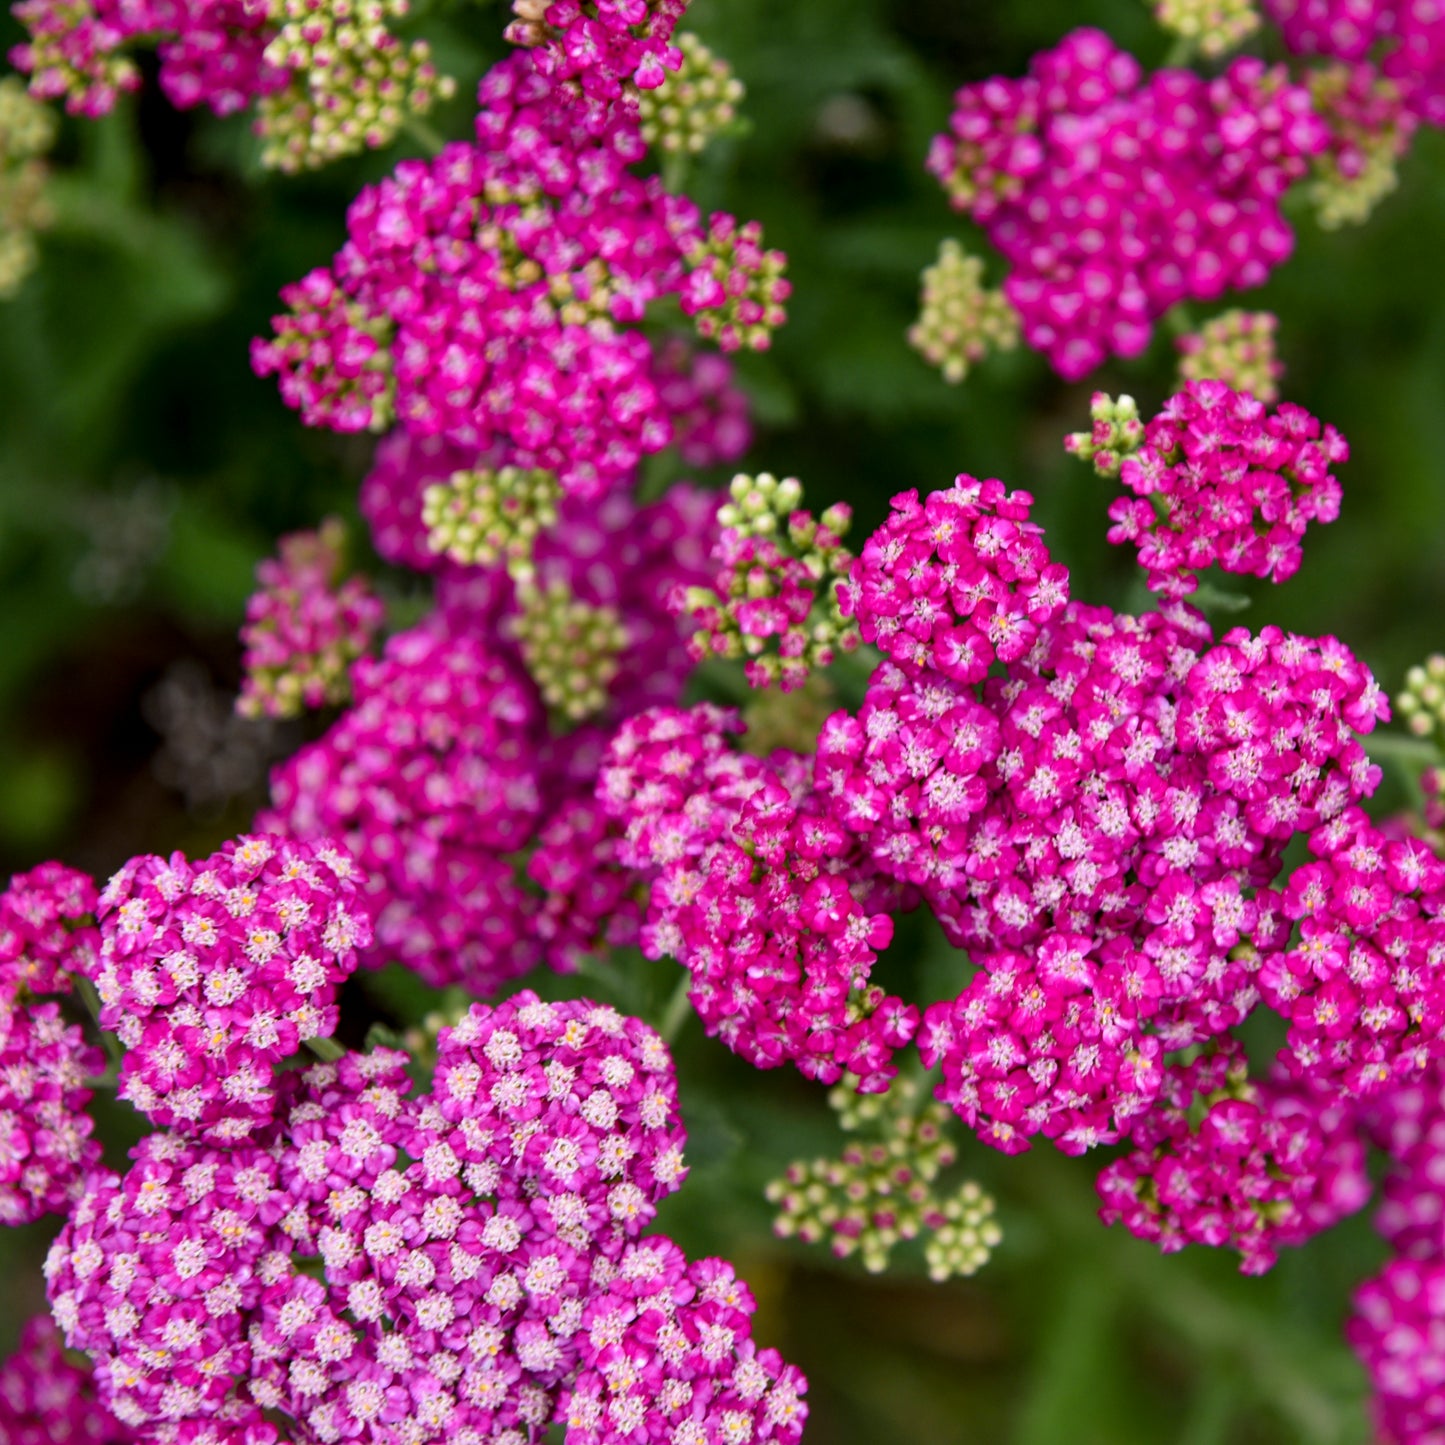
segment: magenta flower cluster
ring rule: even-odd
[[[136,1438],[99,1403],[89,1370],[82,1370],[66,1358],[59,1330],[48,1314],[28,1319],[21,1331],[18,1349],[0,1364],[0,1437],[9,1445],[130,1445]]]
[[[717,215],[706,228],[693,204],[633,170],[646,151],[635,121],[619,108],[600,130],[582,126],[530,52],[495,67],[482,82],[476,144],[451,144],[432,162],[405,162],[384,182],[363,192],[348,211],[348,240],[329,271],[316,271],[283,296],[294,313],[276,318],[276,337],[253,348],[258,372],[279,375],[283,397],[309,424],[342,430],[383,429],[394,415],[417,437],[439,437],[505,464],[553,470],[569,495],[594,498],[627,482],[642,458],[670,444],[675,432],[658,388],[656,355],[635,326],[651,301],[673,294],[707,331],[760,346],[781,315],[785,284],[766,282],[777,254],[761,252],[752,231]],[[719,236],[731,238],[725,261],[717,253]],[[753,294],[760,283],[775,300],[761,301]]]
[[[276,1067],[307,1041],[331,1036],[337,1024],[336,990],[372,937],[361,875],[348,853],[330,843],[310,844],[259,833],[228,844],[219,852],[193,865],[182,855],[134,857],[113,877],[100,896],[101,957],[95,981],[101,1001],[100,1025],[114,1033],[126,1050],[118,1081],[118,1093],[159,1126],[220,1144],[243,1140],[270,1124],[280,1100]]]
[[[1133,1131],[1134,1151],[1106,1167],[1098,1179],[1105,1223],[1123,1222],[1130,1232],[1171,1252],[1193,1243],[1238,1250],[1245,1273],[1262,1273],[1274,1265],[1279,1247],[1297,1245],[1362,1207],[1371,1193],[1362,1139],[1352,1110],[1321,1085],[1291,1086],[1278,1080],[1250,1081],[1242,1049],[1228,1044],[1189,1063],[1168,1066],[1161,1101]],[[1191,1108],[1203,1110],[1196,1126],[1191,1124]]]
[[[109,113],[121,92],[137,89],[141,73],[123,56],[124,48],[139,40],[159,40],[159,83],[172,104],[184,108],[204,104],[221,116],[231,114],[286,84],[287,72],[264,61],[264,51],[272,33],[267,7],[235,0],[86,0],[78,6],[55,0],[21,0],[13,9],[30,38],[10,52],[12,63],[32,76],[31,91],[45,99],[65,98],[69,111],[94,118]]]
[[[316,532],[298,533],[281,539],[278,556],[264,560],[257,568],[258,590],[249,598],[241,639],[243,646],[243,686],[237,709],[251,715],[283,716],[345,700],[348,686],[347,671],[351,663],[367,650],[383,619],[383,606],[362,577],[342,579],[341,530],[334,522]]]
[[[73,977],[92,973],[99,945],[93,918],[97,904],[92,880],[62,864],[49,862],[15,878],[0,898],[0,1225],[26,1224],[52,1213],[65,1213],[76,1198],[85,1175],[99,1161],[101,1150],[88,1109],[92,1096],[86,1077],[100,1074],[105,1064],[100,1051],[87,1044],[80,1028],[65,1021],[59,1001],[45,997],[70,992]]]
[[[1293,249],[1293,234],[1279,206],[1283,195],[1327,142],[1327,128],[1312,108],[1307,90],[1256,59],[1238,59],[1212,81],[1183,70],[1164,69],[1144,78],[1137,63],[1097,30],[1076,30],[1054,49],[1035,56],[1024,79],[991,78],[958,91],[949,131],[935,138],[928,165],[958,207],[976,219],[1010,265],[1003,291],[1020,317],[1024,338],[1069,379],[1081,377],[1110,355],[1135,356],[1147,347],[1154,322],[1180,300],[1213,300],[1229,289],[1258,286]]]
[[[1134,498],[1120,498],[1111,507],[1109,541],[1136,545],[1151,589],[1167,597],[1185,597],[1197,588],[1196,571],[1217,564],[1223,571],[1284,582],[1298,570],[1302,556],[1301,542],[1309,522],[1329,523],[1338,517],[1341,489],[1330,468],[1349,459],[1348,446],[1338,432],[1291,403],[1283,403],[1272,412],[1253,397],[1216,380],[1190,381],[1148,425],[1137,453],[1123,460],[1119,478]]]
[[[584,1000],[554,1005],[523,992],[495,1010],[479,1005],[439,1038],[432,1092],[410,1102],[403,1055],[381,1051],[290,1075],[287,1106],[265,1148],[249,1143],[225,1149],[160,1133],[141,1143],[125,1176],[97,1174],[46,1262],[52,1308],[69,1344],[92,1354],[102,1395],[119,1419],[169,1445],[222,1420],[226,1439],[270,1445],[282,1421],[289,1445],[329,1445],[345,1439],[523,1445],[555,1418],[568,1421],[568,1439],[723,1439],[744,1420],[758,1441],[796,1441],[804,1418],[801,1376],[749,1338],[750,1297],[720,1260],[690,1264],[666,1238],[638,1238],[661,1200],[685,1174],[672,1064],[664,1044],[644,1025]],[[645,1368],[629,1369],[639,1337],[654,1345]],[[662,1435],[663,1423],[694,1434]]]
[[[1332,57],[1350,63],[1378,55],[1382,73],[1396,84],[1408,109],[1430,125],[1445,125],[1445,14],[1434,0],[1265,0],[1266,8],[1279,25],[1288,46],[1299,53]]]

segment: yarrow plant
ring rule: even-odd
[[[806,511],[797,479],[747,470],[713,493],[704,470],[738,462],[792,285],[760,225],[680,193],[689,160],[736,121],[743,86],[701,41],[677,30],[683,0],[517,0],[505,35],[518,48],[481,77],[469,137],[432,140],[413,117],[449,93],[425,47],[390,34],[405,6],[20,0],[32,91],[94,117],[139,83],[131,45],[156,40],[161,88],[178,104],[257,110],[268,163],[295,170],[409,129],[425,150],[359,190],[334,259],[292,282],[250,361],[306,426],[346,434],[365,459],[357,506],[375,554],[346,576],[339,521],[282,539],[245,613],[240,712],[274,718],[319,709],[235,839],[125,859],[104,886],[58,862],[16,876],[0,899],[0,1223],[55,1225],[44,1273],[49,1307],[0,1374],[0,1432],[102,1445],[533,1445],[553,1431],[570,1445],[794,1445],[808,1416],[806,1379],[766,1339],[774,1322],[728,1260],[690,1255],[660,1208],[684,1187],[688,1070],[721,1053],[827,1087],[849,1141],[774,1164],[775,1232],[882,1272],[917,1256],[933,1281],[976,1273],[1002,1239],[1010,1186],[963,1177],[984,1152],[1095,1155],[1100,1216],[1161,1249],[1230,1248],[1253,1275],[1370,1202],[1392,1258],[1359,1292],[1347,1335],[1373,1379],[1382,1440],[1427,1445],[1445,1432],[1445,1085],[1445,663],[1412,671],[1384,757],[1408,763],[1420,815],[1378,820],[1365,811],[1384,775],[1366,748],[1391,709],[1366,665],[1341,638],[1215,622],[1243,605],[1209,571],[1283,584],[1303,566],[1310,524],[1337,520],[1348,444],[1337,429],[1281,395],[1274,314],[1229,309],[1196,327],[1182,306],[1262,284],[1293,249],[1291,189],[1312,184],[1325,224],[1364,217],[1418,126],[1444,123],[1445,21],[1430,0],[1270,0],[1291,62],[1222,58],[1262,21],[1250,5],[1160,4],[1181,61],[1150,73],[1097,29],[1075,30],[1012,78],[965,84],[926,166],[1004,264],[943,242],[910,342],[952,382],[1020,336],[1068,380],[1145,352],[1160,321],[1176,336],[1180,376],[1153,406],[1099,392],[1065,448],[1117,486],[1107,538],[1140,564],[1135,611],[1086,600],[1031,493],[992,476],[906,476],[859,541],[847,502]],[[704,1124],[697,1211],[719,1178],[728,1129]],[[108,1093],[131,1114],[126,1149],[101,1143]],[[713,1044],[670,1049],[691,1014]],[[793,404],[779,387],[757,430]]]

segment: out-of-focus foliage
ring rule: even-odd
[[[269,761],[295,747],[302,733],[229,717],[239,655],[236,635],[255,565],[278,535],[354,509],[371,442],[308,431],[248,369],[247,339],[266,328],[280,285],[327,261],[343,237],[345,204],[411,144],[293,179],[263,172],[245,121],[173,112],[150,85],[102,122],[62,124],[38,269],[0,313],[0,859],[6,873],[54,855],[104,875],[132,852],[208,848],[247,822]],[[1194,1251],[1170,1259],[1094,1219],[1093,1160],[1067,1161],[1046,1148],[1012,1161],[965,1140],[961,1162],[996,1199],[1005,1240],[977,1278],[940,1286],[927,1282],[920,1248],[882,1279],[772,1236],[764,1187],[793,1157],[836,1154],[842,1144],[819,1088],[747,1069],[691,1023],[678,1044],[693,1180],[660,1221],[687,1249],[727,1253],[758,1289],[761,1333],[809,1373],[812,1445],[1140,1445],[1245,1442],[1364,1445],[1363,1378],[1338,1333],[1349,1290],[1383,1254],[1358,1218],[1256,1280],[1237,1277],[1231,1260]],[[850,502],[859,539],[878,524],[894,491],[944,486],[961,470],[1032,490],[1055,554],[1073,569],[1075,596],[1120,604],[1131,598],[1130,558],[1103,543],[1111,487],[1064,455],[1062,436],[1087,425],[1089,391],[1129,392],[1150,415],[1176,372],[1164,327],[1150,354],[1066,386],[1024,348],[988,358],[952,387],[905,342],[918,308],[919,276],[947,234],[986,254],[922,168],[928,138],[945,123],[952,88],[995,72],[1021,73],[1032,53],[1088,22],[1156,65],[1171,44],[1141,0],[910,0],[695,0],[686,23],[746,84],[745,119],[689,165],[688,184],[702,206],[758,217],[789,258],[790,320],[770,352],[738,360],[759,424],[749,467],[801,479],[813,503]],[[1365,226],[1322,232],[1301,203],[1297,256],[1242,304],[1278,313],[1284,395],[1337,426],[1351,441],[1342,522],[1311,537],[1302,571],[1281,589],[1257,585],[1247,622],[1342,636],[1394,693],[1410,664],[1445,645],[1445,315],[1438,259],[1445,232],[1445,135],[1423,132],[1399,182]],[[438,0],[417,7],[406,32],[427,35],[459,94],[428,119],[444,135],[465,135],[474,80],[501,51],[502,6]],[[0,1238],[0,1346],[42,1298],[37,1267],[48,1225]],[[910,970],[914,998],[956,992],[964,963],[916,920],[903,925],[882,969]],[[355,984],[347,1018],[375,1008],[405,1028],[441,1001],[387,974]],[[655,1017],[674,979],[639,964],[624,987],[605,971],[586,988]],[[122,1107],[106,1127],[115,1152],[135,1129]]]

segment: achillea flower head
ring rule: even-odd
[[[58,1004],[41,998],[70,991],[73,976],[93,976],[100,943],[93,920],[98,903],[92,879],[59,863],[46,863],[14,878],[0,898],[0,1225],[27,1224],[49,1213],[64,1213],[78,1195],[84,1175],[99,1162],[101,1147],[86,1109],[92,1096],[84,1081],[104,1068],[102,1053],[86,1044],[81,1028],[65,1023]]]
[[[93,977],[101,941],[93,923],[99,900],[92,878],[59,862],[49,862],[14,877],[0,899],[0,994],[32,996],[69,992],[72,975]]]
[[[43,158],[55,141],[56,123],[49,109],[28,96],[21,81],[11,75],[0,80],[0,300],[12,296],[37,262],[34,232],[47,228],[54,218],[46,192],[50,169]]]
[[[376,914],[375,942],[362,950],[362,962],[377,966],[397,958],[436,986],[462,982],[481,993],[533,966],[540,952],[527,924],[532,904],[519,885],[511,855],[529,840],[542,809],[534,737],[540,709],[522,675],[475,638],[423,627],[391,637],[380,659],[363,659],[353,668],[354,704],[320,740],[302,749],[272,775],[272,808],[257,823],[300,840],[338,838],[359,861]]]
[[[1401,87],[1367,63],[1337,64],[1313,70],[1309,80],[1315,107],[1330,127],[1329,146],[1313,159],[1314,176],[1309,189],[1321,225],[1328,229],[1365,222],[1376,206],[1398,186],[1397,162],[1408,150],[1418,121],[1406,107]]]
[[[1040,527],[1028,520],[1033,498],[1026,492],[1007,493],[1001,482],[960,475],[950,490],[934,492],[921,502],[915,490],[893,497],[891,517],[867,541],[838,597],[843,616],[856,618],[863,640],[873,643],[905,672],[917,676],[929,670],[966,685],[980,680],[994,662],[1012,663],[1028,652],[1043,625],[1062,609],[1068,598],[1068,570],[1050,560]]]
[[[349,667],[368,650],[384,619],[384,606],[361,576],[343,580],[345,528],[338,518],[330,518],[316,531],[291,534],[279,542],[279,556],[262,561],[257,567],[258,590],[250,597],[241,638],[244,647],[242,688],[236,710],[246,717],[291,717],[306,710],[345,702],[350,694]]]
[[[280,298],[290,310],[273,318],[275,340],[252,342],[251,363],[259,376],[277,374],[283,400],[300,411],[305,424],[328,427],[339,432],[384,431],[395,417],[396,382],[390,348],[395,327],[390,319],[345,296],[327,270],[316,268],[300,281],[283,288]]]
[[[1095,392],[1091,399],[1091,427],[1090,431],[1069,434],[1065,439],[1065,450],[1082,461],[1092,463],[1097,474],[1106,478],[1118,477],[1125,459],[1137,452],[1144,439],[1144,423],[1140,420],[1137,405],[1132,396],[1122,395],[1116,399],[1103,392]]]
[[[736,461],[750,446],[752,439],[749,400],[735,383],[732,361],[721,354],[693,347],[685,337],[675,336],[666,341],[658,353],[655,380],[659,396],[671,418],[675,444],[682,460],[690,466],[703,467]]]
[[[1297,53],[1325,55],[1347,62],[1360,61],[1387,31],[1396,0],[1264,0],[1265,7],[1281,30],[1286,44]]]
[[[1372,1193],[1354,1113],[1325,1089],[1300,1088],[1272,1080],[1251,1082],[1242,1052],[1232,1045],[1169,1069],[1166,1098],[1133,1127],[1134,1152],[1106,1167],[1098,1181],[1104,1223],[1122,1222],[1130,1232],[1171,1252],[1191,1243],[1237,1249],[1244,1273],[1263,1274],[1275,1264],[1278,1248],[1298,1245],[1362,1207]],[[1203,1109],[1195,1124],[1190,1110]]]
[[[160,1126],[219,1143],[243,1141],[271,1123],[278,1106],[277,1066],[308,1040],[328,1037],[337,1025],[336,989],[371,942],[371,922],[361,893],[366,882],[350,856],[328,839],[316,844],[257,834],[234,841],[207,859],[192,864],[183,855],[134,857],[109,881],[100,898],[101,959],[96,981],[102,1027],[115,1033],[125,1048],[117,1093]]]
[[[1216,59],[1239,46],[1260,28],[1261,18],[1252,0],[1155,0],[1154,9],[1157,21],[1165,29],[1196,46],[1200,54],[1209,59]]]
[[[1227,289],[1259,285],[1292,248],[1293,235],[1280,209],[1281,197],[1328,141],[1324,124],[1312,109],[1308,91],[1254,58],[1239,58],[1212,81],[1172,68],[1143,79],[1137,63],[1096,30],[1078,30],[1034,59],[1024,80],[994,78],[959,90],[949,132],[935,138],[928,163],[957,208],[971,213],[1012,266],[1003,291],[1020,317],[1024,341],[1044,353],[1063,377],[1077,380],[1110,355],[1134,356],[1146,349],[1154,321],[1183,299],[1213,300]]]
[[[1238,392],[1249,394],[1269,406],[1279,401],[1278,383],[1285,370],[1276,353],[1277,318],[1271,313],[1230,309],[1205,322],[1198,331],[1189,333],[1176,339],[1176,349],[1180,352],[1179,381],[1181,389],[1191,381],[1218,380]],[[1137,441],[1143,442],[1141,425]]]
[[[670,609],[696,626],[691,643],[692,655],[699,661],[711,656],[745,660],[749,685],[763,690],[776,682],[786,693],[802,686],[815,668],[829,666],[839,652],[852,652],[859,644],[859,630],[843,621],[834,591],[855,560],[842,541],[851,524],[851,509],[841,503],[826,510],[818,520],[799,506],[803,490],[797,480],[761,473],[755,478],[740,474],[731,482],[730,499],[717,513],[722,530],[712,554],[719,567],[712,587],[678,588],[670,602]]]
[[[781,250],[763,250],[761,224],[752,221],[739,225],[733,216],[720,212],[712,214],[706,234],[695,233],[682,248],[688,274],[678,296],[684,314],[692,318],[699,337],[714,341],[724,353],[741,349],[764,350],[770,347],[772,332],[786,321],[785,301],[791,293],[791,284],[782,276],[787,261]]]
[[[804,1377],[774,1350],[755,1348],[748,1323],[755,1307],[751,1293],[724,1260],[706,1259],[690,1264],[675,1244],[658,1236],[635,1244],[618,1262],[609,1291],[588,1304],[579,1333],[581,1367],[562,1407],[570,1445],[629,1445],[643,1439],[651,1445],[706,1445],[709,1441],[754,1440],[793,1445],[800,1440],[807,1414]]]
[[[948,1112],[936,1102],[920,1101],[920,1087],[914,1079],[899,1077],[885,1094],[857,1094],[854,1079],[837,1084],[828,1097],[844,1128],[864,1135],[838,1158],[794,1161],[785,1175],[766,1186],[767,1199],[782,1206],[773,1226],[779,1237],[798,1237],[807,1243],[827,1242],[835,1257],[847,1258],[858,1252],[865,1268],[874,1274],[888,1268],[891,1252],[900,1242],[923,1237],[929,1276],[936,1280],[976,1273],[1003,1236],[992,1218],[993,1201],[971,1181],[948,1194],[935,1187],[940,1173],[956,1162],[957,1154],[946,1134]]]
[[[659,87],[638,92],[640,130],[645,141],[665,154],[695,155],[703,151],[712,139],[733,124],[746,90],[726,60],[715,55],[694,33],[679,32],[675,41],[683,59],[677,70],[666,75]]]
[[[91,1372],[77,1367],[64,1354],[61,1336],[50,1315],[38,1315],[25,1322],[16,1352],[0,1362],[0,1437],[9,1445],[49,1445],[59,1441],[69,1445],[132,1445],[135,1437],[98,1402]]]
[[[483,468],[454,471],[446,482],[428,485],[422,497],[422,521],[427,530],[427,549],[460,565],[495,565],[502,562],[512,571],[525,570],[529,565],[538,534],[555,525],[560,491],[555,475],[544,470],[504,467],[494,470]]]
[[[418,437],[443,437],[467,454],[460,465],[539,467],[555,472],[565,494],[591,500],[631,485],[640,460],[673,440],[650,341],[635,328],[649,302],[672,294],[722,346],[762,345],[782,317],[781,253],[761,250],[757,229],[719,216],[706,231],[694,205],[631,170],[647,153],[640,135],[626,117],[614,116],[596,136],[587,133],[557,100],[556,88],[524,54],[493,68],[482,82],[476,144],[455,143],[430,162],[409,161],[358,197],[349,211],[349,239],[330,267],[286,294],[297,314],[275,318],[276,339],[254,345],[253,362],[260,374],[279,374],[283,396],[312,424],[344,429],[381,428],[393,414]]]
[[[937,262],[923,271],[920,315],[908,332],[908,342],[932,365],[939,368],[950,385],[962,382],[971,366],[977,364],[992,350],[1010,350],[1017,344],[1019,327],[1017,315],[1001,291],[983,286],[983,260],[965,252],[957,241],[950,239],[942,241]]]
[[[671,43],[673,31],[687,4],[684,0],[555,0],[512,0],[515,19],[505,31],[508,41],[532,49],[537,71],[557,83],[558,100],[574,109],[581,123],[594,132],[605,126],[616,109],[635,112],[639,90],[654,90],[683,65],[683,50]]]
[[[1439,909],[1445,866],[1425,843],[1411,839],[1389,839],[1354,809],[1314,831],[1310,842],[1317,859],[1296,869],[1282,889],[1279,912],[1299,927],[1267,950],[1257,978],[1264,1000],[1291,1024],[1280,1060],[1291,1076],[1347,1100],[1377,1096],[1445,1056],[1438,1020],[1445,1019],[1445,988],[1438,979],[1445,953],[1445,920]]]
[[[628,1392],[640,1417],[667,1420],[680,1404],[660,1372],[697,1380],[691,1398],[703,1420],[752,1408],[761,1419],[796,1417],[802,1380],[768,1351],[755,1352],[746,1327],[745,1291],[720,1260],[691,1266],[668,1240],[637,1238],[686,1171],[672,1062],[662,1041],[642,1023],[585,1000],[550,1005],[525,991],[494,1010],[479,1005],[437,1036],[433,1091],[410,1101],[405,1056],[385,1050],[296,1071],[268,1146],[224,1149],[156,1134],[139,1145],[125,1177],[97,1173],[46,1261],[52,1308],[70,1343],[98,1359],[97,1381],[117,1415],[168,1445],[260,1445],[277,1439],[273,1421],[295,1445],[322,1445],[386,1425],[387,1437],[428,1445],[445,1440],[524,1445],[558,1416],[558,1401],[598,1360],[606,1332],[591,1326],[600,1313],[642,1295],[656,1259],[693,1281],[697,1293],[674,1296],[691,1338],[712,1341],[699,1362],[662,1350],[657,1370]]]
[[[537,685],[547,708],[573,724],[605,709],[611,684],[619,672],[619,658],[627,646],[627,631],[614,607],[590,604],[574,596],[563,580],[556,579],[543,586],[528,578],[517,584],[519,611],[510,624],[528,674]]]
[[[1302,557],[1301,540],[1310,521],[1329,523],[1338,517],[1341,488],[1331,469],[1349,458],[1348,446],[1339,433],[1288,402],[1271,413],[1262,402],[1219,381],[1189,382],[1147,426],[1142,447],[1121,464],[1120,478],[1135,498],[1121,498],[1111,505],[1109,541],[1136,545],[1152,591],[1178,599],[1197,589],[1196,570],[1216,564],[1225,571],[1283,582],[1296,572]]]
[[[1407,673],[1404,687],[1394,701],[1401,721],[1415,737],[1432,741],[1439,745],[1445,744],[1445,655],[1434,654],[1422,665],[1413,666]]]
[[[1410,1445],[1437,1437],[1445,1425],[1445,1405],[1438,1385],[1445,1361],[1440,1343],[1442,1322],[1445,1318],[1445,1260],[1395,1258],[1354,1293],[1354,1314],[1345,1326],[1346,1337],[1361,1361],[1375,1391],[1370,1410],[1380,1439],[1390,1445]]]
[[[914,1033],[918,1012],[867,981],[872,965],[893,934],[888,908],[901,902],[899,891],[880,879],[806,784],[806,761],[780,753],[765,761],[729,751],[725,739],[740,726],[736,716],[705,705],[690,710],[654,709],[631,718],[618,730],[600,775],[597,796],[603,810],[624,828],[623,859],[651,875],[651,898],[641,946],[649,956],[673,955],[693,976],[689,997],[708,1031],[758,1068],[793,1062],[804,1074],[830,1084],[851,1070],[866,1091],[881,1091],[897,1071],[892,1058]]]
[[[86,1110],[92,1096],[84,1081],[105,1068],[101,1051],[86,1045],[80,1026],[66,1024],[57,1003],[24,1001],[13,982],[0,988],[0,1226],[28,1224],[50,1213],[66,1214],[79,1196],[86,1175],[100,1163],[101,1143],[92,1137],[93,1123]]]

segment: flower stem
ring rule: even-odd
[[[346,1049],[334,1039],[329,1037],[314,1037],[304,1041],[306,1047],[320,1059],[329,1062],[338,1061],[346,1055]]]
[[[674,1043],[690,1012],[689,992],[692,980],[690,973],[684,970],[681,977],[667,1003],[658,1025],[658,1032],[664,1041],[670,1045]]]
[[[122,1061],[122,1052],[114,1035],[102,1027],[100,1020],[100,1001],[94,985],[89,978],[75,973],[72,977],[76,994],[81,1000],[94,1023],[109,1064],[109,1074],[117,1074]]]
[[[403,123],[403,129],[433,156],[439,155],[446,145],[446,139],[428,123],[415,116],[408,116]]]

